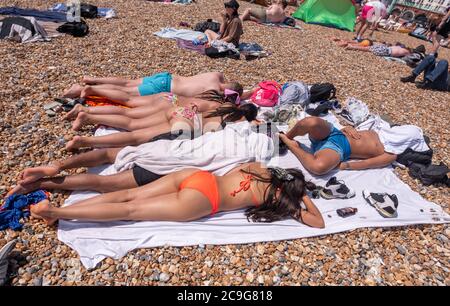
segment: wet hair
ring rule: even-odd
[[[214,111],[208,114],[205,118],[215,117],[219,116],[223,118],[223,123],[231,122],[235,122],[239,120],[244,116],[247,121],[252,121],[256,119],[258,112],[258,108],[250,103],[238,106],[231,104],[233,105],[222,106],[218,108]]]
[[[281,177],[277,168],[267,168],[270,174],[270,178],[263,177],[259,174],[244,170],[240,170],[244,173],[252,175],[256,180],[265,183],[269,183],[264,192],[264,201],[261,205],[248,208],[245,213],[246,216],[249,221],[258,222],[272,222],[285,219],[291,217],[297,220],[301,220],[301,198],[305,195],[307,190],[313,190],[317,187],[312,183],[306,181],[302,171],[295,169],[287,169],[282,171],[293,177],[291,180],[286,180],[282,175]],[[277,190],[281,190],[281,191],[277,197]]]
[[[230,82],[226,84],[228,90],[229,89],[238,92],[241,97],[243,93],[243,88],[241,84],[237,82]]]
[[[224,103],[228,102],[234,104],[236,103],[236,95],[231,95],[225,96],[224,93],[220,93],[219,91],[215,90],[209,90],[195,96],[195,98],[196,98],[213,102]]]

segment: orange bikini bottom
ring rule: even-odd
[[[213,215],[219,210],[220,197],[216,179],[214,175],[206,171],[198,171],[193,174],[184,180],[180,185],[179,189],[180,191],[186,188],[193,189],[198,191],[207,197],[212,207],[211,215]]]

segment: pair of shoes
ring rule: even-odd
[[[352,126],[355,126],[355,122],[354,122],[352,117],[350,113],[349,113],[347,109],[343,108],[337,115],[342,119],[348,124]]]
[[[414,83],[416,79],[416,76],[412,74],[411,75],[404,77],[402,77],[400,78],[401,82],[406,83]]]
[[[3,246],[0,250],[0,286],[4,285],[6,281],[8,265],[8,262],[7,258],[9,254],[14,248],[17,241],[17,240],[14,239]]]
[[[325,199],[346,199],[351,198],[355,196],[355,192],[347,186],[346,186],[344,181],[338,181],[336,177],[331,177],[325,186],[320,192],[321,197]]]
[[[420,89],[433,89],[432,82],[428,81],[430,80],[425,79],[424,81],[416,84],[416,87]]]
[[[398,203],[398,199],[395,194],[379,193],[371,193],[370,191],[364,190],[362,193],[363,197],[366,201],[369,204],[376,209],[379,214],[385,218],[395,218],[398,216],[397,211]]]

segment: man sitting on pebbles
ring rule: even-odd
[[[76,84],[66,91],[63,96],[68,98],[85,97],[91,95],[105,97],[114,100],[125,100],[124,96],[147,96],[165,92],[187,97],[193,97],[202,93],[212,90],[222,93],[227,89],[235,91],[242,94],[242,86],[236,82],[229,82],[225,80],[223,73],[219,72],[212,72],[204,73],[188,77],[173,75],[167,72],[163,72],[146,77],[134,80],[114,77],[98,78],[84,77],[82,82],[88,86],[83,86]]]
[[[288,4],[286,0],[274,0],[270,6],[267,9],[262,7],[258,8],[250,8],[246,9],[241,17],[240,17],[242,21],[250,20],[261,23],[282,23],[286,18],[285,10]]]

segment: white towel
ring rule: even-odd
[[[155,247],[166,245],[177,246],[184,246],[202,244],[235,244],[303,238],[341,232],[364,227],[386,227],[419,224],[438,224],[450,222],[450,216],[439,206],[424,199],[412,190],[396,176],[390,168],[361,171],[346,171],[334,172],[320,178],[313,178],[307,173],[293,154],[289,153],[285,156],[273,158],[270,164],[287,168],[294,167],[300,169],[315,183],[323,186],[330,177],[334,175],[356,191],[356,197],[344,200],[329,200],[319,199],[314,201],[323,215],[326,225],[324,229],[311,228],[293,220],[287,220],[271,223],[249,223],[245,217],[242,210],[217,214],[214,216],[191,222],[102,222],[85,222],[60,220],[58,230],[58,238],[78,252],[82,264],[87,268],[93,268],[106,257],[118,259],[133,249]],[[399,199],[398,218],[386,219],[379,215],[376,210],[366,203],[361,193],[365,189],[374,192],[395,193]],[[69,205],[94,196],[99,193],[87,192],[73,192],[64,205]],[[346,218],[340,218],[335,210],[344,207],[356,207],[358,211],[356,215]],[[111,165],[89,169],[91,173],[98,173],[104,175],[116,173],[115,168]],[[310,145],[307,136],[296,138],[306,145]],[[326,119],[335,123],[337,118],[329,114]]]

